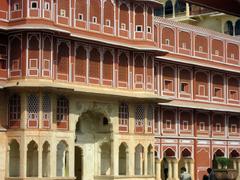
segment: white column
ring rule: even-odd
[[[41,146],[38,148],[38,177],[41,178],[42,176],[42,152],[43,150]]]
[[[195,176],[194,171],[195,173],[194,168],[194,160],[191,160],[190,163],[190,171],[189,171],[191,175],[192,179],[194,179],[194,174]]]
[[[129,176],[133,176],[135,173],[134,169],[135,171],[135,154],[134,147],[130,148],[132,146],[129,146]]]
[[[7,153],[6,162],[5,175],[7,177],[9,177],[9,168],[10,170],[9,166],[10,162],[10,157],[9,159],[10,155],[10,148],[8,143],[7,149]]]
[[[74,177],[75,169],[75,165],[74,160],[75,162],[75,158],[74,154],[75,156],[74,150],[75,152],[74,139],[75,137],[73,132],[72,137],[73,137],[71,141],[72,146],[71,144],[68,148],[69,152],[68,157],[69,155],[68,169],[69,167],[69,177]]]
[[[119,149],[115,140],[111,140],[111,175],[116,176],[118,175],[118,170],[119,160],[119,156],[118,158],[119,154]]]
[[[26,177],[27,163],[27,147],[26,147],[24,139],[26,138],[22,138],[23,141],[21,142],[20,153],[20,176],[21,178],[25,178]]]
[[[144,173],[141,175],[148,175],[148,152],[146,147],[143,154],[144,156],[144,161],[143,159],[144,163],[144,168],[143,166],[144,170]]]
[[[238,159],[237,162],[237,167],[238,175],[238,179],[240,179],[240,159]]]
[[[130,162],[129,155],[129,151],[127,148],[126,153],[126,175],[129,175],[130,169],[129,171],[130,165],[129,167]]]
[[[168,180],[171,180],[172,178],[172,161],[171,160],[167,160],[168,164]]]
[[[57,147],[56,145],[52,143],[53,144],[49,147],[51,148],[50,155],[50,172],[49,176],[52,177],[56,177],[56,171],[57,161],[56,157],[57,153]]]
[[[176,180],[178,179],[178,160],[173,160],[173,179]]]
[[[157,159],[155,160],[156,164],[155,162],[156,166],[156,180],[160,180],[161,178],[161,160],[159,159]]]

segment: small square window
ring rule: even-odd
[[[60,12],[60,16],[65,17],[66,17],[66,11],[63,9],[61,9]]]
[[[149,25],[147,28],[147,32],[150,33],[151,33],[151,27]]]
[[[97,24],[97,17],[95,16],[92,17],[92,22],[95,24]]]
[[[183,130],[188,130],[188,121],[183,121]]]
[[[180,86],[180,91],[182,92],[186,92],[187,94],[188,90],[188,83],[181,83]]]
[[[220,123],[216,123],[216,132],[221,132],[221,124]]]
[[[237,125],[235,124],[231,124],[231,133],[237,133]]]
[[[45,2],[44,7],[45,10],[50,10],[50,3],[49,2]]]
[[[198,50],[200,51],[198,52],[203,52],[203,47],[201,46],[199,46]]]
[[[199,125],[199,130],[201,131],[205,131],[205,122],[200,122]]]
[[[215,55],[218,56],[219,56],[219,51],[217,50],[215,50]]]
[[[111,21],[108,19],[106,19],[106,26],[109,27],[111,26]]]
[[[125,23],[121,23],[121,30],[126,30],[126,24]]]
[[[36,1],[31,1],[31,9],[37,9],[38,7],[38,2]]]
[[[140,25],[136,25],[136,32],[142,32],[142,26]]]
[[[81,20],[83,20],[83,14],[79,13],[78,15],[78,19]]]
[[[214,91],[214,96],[217,97],[221,97],[221,88],[216,88],[215,86]]]
[[[166,120],[166,129],[171,129],[171,120]]]
[[[18,11],[20,8],[20,7],[19,3],[14,3],[14,11]]]
[[[235,54],[233,53],[231,53],[230,56],[232,59],[235,59]]]
[[[170,39],[165,39],[165,43],[166,45],[170,45]]]

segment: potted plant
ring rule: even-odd
[[[224,157],[216,157],[216,163],[218,168],[216,169],[214,169],[214,173],[217,180],[236,180],[238,175],[238,174],[237,170],[230,168],[230,164],[233,162],[228,158]]]

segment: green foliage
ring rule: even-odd
[[[231,161],[229,158],[223,157],[217,157],[216,159],[217,163],[218,163],[223,167],[221,168],[228,167],[230,165]]]

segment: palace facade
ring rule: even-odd
[[[7,180],[45,179],[84,180],[159,180],[167,177],[171,180],[179,179],[180,168],[184,166],[194,179],[202,179],[208,167],[219,167],[215,160],[218,157],[224,156],[232,159],[231,166],[240,172],[240,83],[240,43],[237,38],[207,29],[154,16],[154,10],[160,6],[159,2],[154,0],[139,1],[111,0],[1,0],[0,11],[0,98],[2,102],[0,109],[0,179]]]

